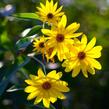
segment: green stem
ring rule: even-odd
[[[45,26],[45,23],[43,23],[42,27],[44,30]]]
[[[27,73],[26,74],[23,68],[21,69],[20,70],[20,71],[24,76],[26,79],[29,78],[29,77]]]
[[[38,62],[39,63],[40,63],[43,68],[45,74],[46,76],[46,69],[44,64],[38,59],[34,57],[31,57]]]

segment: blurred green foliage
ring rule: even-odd
[[[68,17],[68,25],[72,22],[78,22],[82,25],[81,26],[79,30],[87,34],[88,38],[90,39],[94,36],[98,37],[97,38],[97,44],[103,46],[102,57],[98,60],[100,60],[103,68],[93,76],[89,76],[89,78],[85,79],[81,74],[77,77],[73,79],[72,78],[70,74],[66,74],[64,73],[63,80],[64,80],[68,81],[71,92],[67,94],[68,98],[68,100],[64,101],[63,102],[59,101],[53,105],[58,109],[109,109],[108,101],[109,101],[109,67],[109,12],[109,0],[61,0],[59,3],[64,5],[63,9]],[[21,34],[25,29],[34,27],[35,31],[37,30],[36,26],[42,24],[42,23],[37,20],[33,19],[22,19],[10,16],[6,14],[6,12],[3,13],[3,10],[6,10],[6,6],[12,5],[14,9],[13,14],[26,12],[25,13],[29,12],[33,13],[36,12],[36,8],[39,4],[40,0],[0,0],[0,96],[0,109],[41,109],[40,107],[34,106],[33,107],[32,103],[27,101],[26,98],[26,94],[22,91],[24,90],[20,90],[13,92],[7,92],[6,90],[10,88],[10,87],[14,85],[17,89],[24,87],[25,85],[23,80],[27,77],[30,72],[34,74],[36,74],[37,69],[40,65],[32,59],[28,58],[25,54],[30,53],[30,49],[32,49],[32,44],[28,43],[28,39],[21,39],[26,42],[24,43],[26,44],[22,47],[26,46],[26,49],[17,49],[16,46],[16,42],[21,38]],[[21,44],[22,41],[18,43],[19,44],[20,43],[20,48],[22,48]],[[61,67],[57,70],[62,70],[64,71]],[[44,2],[44,0],[41,1]],[[39,58],[40,60],[40,55]]]

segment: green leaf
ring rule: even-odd
[[[12,69],[7,72],[8,75],[4,76],[4,78],[0,83],[0,95],[2,95],[5,90],[7,86],[10,81],[11,77],[16,73],[17,73],[17,71],[30,62],[30,58],[26,58],[24,62],[25,63],[23,63],[19,65],[17,65],[17,61],[13,66],[12,64]]]
[[[12,15],[15,17],[27,19],[37,19],[38,21],[39,17],[36,13],[19,13]]]
[[[30,30],[26,36],[31,36],[36,34],[40,31],[42,27],[40,25],[36,25],[38,26],[35,26]]]
[[[29,37],[25,37],[21,38],[21,39],[17,41],[16,46],[16,47],[18,50],[22,48],[26,49],[24,48],[28,47],[29,44],[31,44],[31,38]]]
[[[0,37],[2,38],[0,39],[2,44],[9,42],[10,42],[10,40],[8,36],[7,31],[3,31],[3,32]]]

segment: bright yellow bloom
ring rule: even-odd
[[[39,53],[42,53],[44,56],[46,49],[45,51],[46,45],[45,41],[46,43],[46,38],[45,40],[44,36],[41,37],[38,38],[40,39],[35,38],[33,43],[33,47],[34,47],[33,51],[35,51]]]
[[[56,2],[54,5],[53,0],[50,1],[50,2],[47,0],[46,1],[46,5],[45,5],[41,3],[40,2],[40,7],[37,7],[38,11],[37,13],[40,17],[43,22],[48,22],[49,24],[52,23],[54,24],[57,23],[57,22],[60,18],[63,14],[64,16],[64,12],[61,12],[62,8],[62,5],[58,10],[57,7],[58,3]]]
[[[72,77],[76,77],[82,69],[82,71],[83,75],[87,78],[88,77],[88,73],[87,72],[91,73],[93,76],[95,73],[95,68],[99,70],[101,69],[101,64],[94,58],[98,58],[102,56],[101,55],[102,46],[95,46],[96,40],[95,36],[87,45],[87,39],[86,35],[83,35],[81,41],[81,42],[77,39],[76,39],[79,45],[76,48],[76,44],[74,48],[74,45],[71,51],[69,56],[68,54],[68,59],[65,60],[62,65],[64,67],[66,67],[65,71],[67,72],[71,72],[69,71],[73,70],[72,73]]]
[[[59,60],[61,61],[66,58],[65,54],[67,53],[65,52],[69,52],[68,46],[73,44],[73,42],[74,42],[72,38],[77,37],[81,35],[81,33],[75,33],[73,32],[77,31],[80,26],[80,24],[74,23],[73,23],[67,27],[66,28],[67,21],[67,17],[64,15],[63,15],[60,21],[57,26],[58,27],[53,27],[51,30],[47,29],[42,29],[42,32],[49,37],[48,38],[47,45],[50,47],[48,48],[53,48],[53,52],[51,54],[50,58],[54,57],[57,53],[57,55]]]
[[[54,62],[54,59],[52,58],[50,58],[50,56],[53,50],[53,48],[48,48],[50,47],[46,44],[46,40],[47,40],[43,35],[42,37],[36,38],[34,39],[33,46],[34,47],[33,51],[36,51],[38,53],[42,53],[43,55],[43,59],[45,55],[46,58],[48,63],[49,59],[50,60]]]
[[[43,101],[44,106],[48,108],[50,107],[50,102],[54,103],[55,102],[56,102],[58,97],[60,99],[64,99],[66,98],[64,94],[62,93],[64,92],[68,92],[69,90],[68,86],[67,88],[68,84],[64,81],[61,81],[60,79],[62,75],[62,72],[60,72],[56,73],[56,70],[54,70],[50,72],[46,75],[45,76],[43,72],[40,68],[38,71],[38,76],[30,75],[30,79],[25,80],[25,81],[29,86],[26,87],[25,90],[26,93],[30,93],[28,97],[27,96],[27,100],[31,100],[35,98],[34,104],[36,105],[37,104],[42,101]]]

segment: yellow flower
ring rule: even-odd
[[[44,56],[46,49],[45,51],[46,45],[45,41],[46,43],[46,38],[45,40],[44,36],[41,37],[38,38],[40,39],[35,38],[33,43],[33,47],[34,47],[33,51],[35,51],[39,53],[42,53]]]
[[[68,52],[69,52],[69,45],[72,45],[74,41],[73,40],[72,38],[77,37],[81,35],[81,33],[75,33],[73,32],[77,31],[80,26],[80,24],[74,23],[73,23],[67,27],[66,28],[67,21],[67,17],[64,15],[63,15],[60,21],[57,26],[58,27],[54,27],[50,29],[52,30],[46,29],[42,29],[42,33],[43,33],[48,36],[47,46],[48,44],[49,48],[53,48],[53,52],[51,54],[50,58],[54,57],[57,53],[57,55],[59,60],[61,61],[66,58],[65,53]]]
[[[38,11],[37,13],[40,17],[43,22],[48,22],[49,24],[52,23],[54,24],[57,23],[57,22],[64,13],[65,12],[61,12],[62,8],[62,5],[58,10],[57,7],[58,3],[56,2],[54,5],[53,0],[50,1],[50,2],[47,0],[46,1],[46,5],[45,5],[41,3],[40,2],[40,7],[37,7]]]
[[[30,79],[25,80],[25,81],[29,86],[26,87],[25,90],[26,93],[29,93],[29,97],[28,95],[27,100],[31,100],[35,98],[34,105],[38,104],[39,102],[43,101],[44,106],[48,108],[50,107],[50,103],[51,101],[53,103],[57,101],[57,98],[61,99],[65,99],[66,98],[64,94],[62,93],[64,92],[68,92],[69,90],[68,86],[67,88],[68,84],[64,81],[61,81],[60,79],[62,75],[62,72],[60,72],[56,73],[56,70],[54,70],[50,72],[46,75],[45,76],[43,72],[40,68],[38,71],[38,76],[30,75]]]
[[[71,72],[69,71],[73,70],[72,73],[72,77],[76,77],[82,69],[82,71],[83,75],[87,78],[88,77],[88,73],[87,72],[91,73],[93,76],[95,73],[95,68],[99,70],[101,69],[101,64],[95,59],[101,57],[101,54],[102,46],[95,46],[96,40],[95,36],[87,45],[87,39],[86,35],[83,35],[81,41],[81,42],[77,39],[76,38],[77,42],[81,45],[79,45],[76,47],[73,46],[72,50],[71,51],[69,56],[68,54],[68,59],[65,60],[62,65],[64,67],[66,67],[65,71],[67,72]]]

